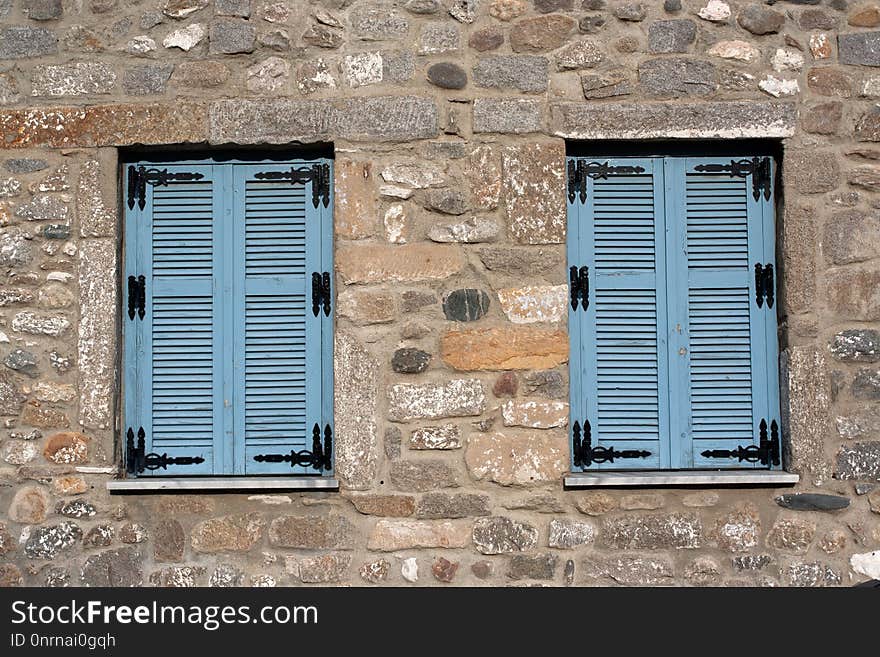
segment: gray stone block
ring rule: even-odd
[[[869,66],[880,66],[880,32],[860,32],[848,34],[842,34],[838,36],[838,60],[842,64]]]
[[[473,109],[473,130],[478,133],[489,132],[522,134],[542,131],[542,102],[538,100],[502,98],[479,98],[474,100]]]
[[[256,34],[256,28],[247,21],[237,19],[220,19],[211,24],[209,37],[210,45],[209,49],[212,54],[233,54],[253,52],[255,48]]]
[[[340,101],[324,100],[278,100],[256,101],[242,100],[218,101],[211,107],[209,119],[209,133],[211,143],[235,142],[245,144],[266,143],[309,142],[333,139],[402,141],[435,137],[438,133],[439,118],[436,105],[430,99],[412,96],[380,96],[348,99]]]
[[[669,97],[702,96],[712,93],[718,87],[716,71],[714,65],[709,62],[701,60],[681,58],[660,58],[642,62],[639,66],[639,81],[643,90],[650,95]]]
[[[58,50],[58,39],[55,33],[44,28],[25,26],[10,26],[0,30],[0,59],[21,59],[56,54]]]
[[[548,61],[545,57],[525,55],[501,55],[482,58],[473,69],[474,82],[477,86],[487,88],[514,89],[526,92],[539,92],[547,90],[548,80]]]

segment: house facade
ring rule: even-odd
[[[572,585],[849,586],[880,577],[880,260],[876,194],[880,189],[880,4],[839,0],[777,2],[561,0],[268,0],[0,0],[0,584],[14,586],[433,586]]]

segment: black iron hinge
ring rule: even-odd
[[[142,321],[145,316],[146,290],[146,284],[144,275],[136,276],[130,275],[128,278],[128,315],[130,320],[134,320],[136,314]]]
[[[579,195],[580,203],[585,203],[587,196],[586,192],[587,190],[586,176],[583,175],[583,161],[571,159],[568,162],[568,198],[572,204]]]
[[[577,310],[579,299],[582,308],[585,312],[589,306],[589,269],[585,265],[579,268],[576,266],[570,266],[570,302],[573,310]]]
[[[576,467],[587,468],[594,464],[613,463],[615,458],[622,459],[645,458],[650,456],[651,452],[644,450],[617,450],[612,447],[599,446],[595,447],[592,446],[591,426],[589,421],[585,421],[583,427],[583,435],[581,435],[581,426],[577,420],[572,424],[572,440],[573,462]]]
[[[272,453],[268,454],[259,454],[253,457],[255,461],[263,463],[289,463],[292,468],[298,466],[311,467],[319,471],[332,470],[332,428],[326,423],[323,433],[323,440],[320,426],[317,422],[313,427],[312,434],[313,441],[311,450],[291,451],[285,454]]]
[[[318,316],[322,308],[326,317],[330,315],[332,298],[331,280],[329,272],[312,272],[312,308],[314,316]]]
[[[766,299],[768,309],[773,307],[775,290],[774,273],[774,269],[772,264],[761,265],[759,262],[754,265],[755,275],[756,303],[760,309]]]
[[[585,203],[587,198],[587,179],[606,179],[610,176],[639,174],[645,171],[644,167],[625,165],[610,165],[608,161],[602,162],[595,161],[589,162],[578,159],[570,159],[568,163],[568,200],[573,203],[578,196],[581,203]]]
[[[328,164],[314,164],[310,166],[292,167],[286,171],[272,171],[256,173],[254,177],[259,180],[285,180],[293,184],[305,184],[312,181],[312,201],[315,208],[322,204],[325,208],[329,206],[330,186],[330,168]]]
[[[759,426],[759,445],[753,444],[745,447],[741,446],[726,450],[721,449],[704,451],[700,454],[706,458],[729,459],[736,458],[739,462],[758,463],[770,467],[780,465],[780,446],[778,425],[775,420],[770,421],[768,436],[768,425],[766,419],[761,419]]]
[[[153,453],[145,454],[145,433],[143,427],[139,427],[137,433],[137,442],[135,442],[135,433],[132,427],[128,429],[126,443],[126,471],[130,474],[140,474],[147,470],[167,469],[171,465],[191,465],[203,463],[205,458],[198,456],[186,456],[170,457],[165,453],[161,454]]]
[[[763,196],[765,200],[770,200],[773,185],[771,161],[769,157],[754,157],[750,159],[732,160],[727,164],[703,164],[695,166],[695,171],[703,173],[727,173],[732,177],[746,178],[752,175],[752,185],[753,197],[757,202]]]
[[[146,206],[146,185],[158,186],[157,185],[167,186],[170,181],[186,181],[199,180],[204,177],[202,173],[184,172],[170,172],[166,169],[148,168],[142,165],[129,165],[128,170],[128,196],[127,201],[129,209],[133,209],[136,203],[142,211]]]
[[[313,195],[313,204],[317,209],[319,198],[325,208],[329,206],[330,187],[331,183],[330,176],[330,168],[328,164],[314,165],[316,170],[312,191]]]

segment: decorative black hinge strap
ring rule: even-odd
[[[763,307],[764,295],[764,284],[765,280],[763,270],[763,265],[759,263],[754,264],[755,278],[755,297],[756,303],[759,308]]]
[[[728,459],[735,458],[740,462],[757,463],[770,467],[780,465],[780,447],[778,425],[776,421],[772,420],[769,426],[769,438],[768,434],[768,425],[766,419],[762,419],[759,424],[759,441],[758,445],[753,444],[745,447],[739,446],[733,449],[727,449],[707,450],[701,453],[703,457],[708,458]]]
[[[772,308],[774,301],[774,291],[775,287],[774,276],[774,269],[772,264],[761,265],[760,263],[756,263],[754,267],[755,273],[755,285],[756,303],[760,309],[766,299],[767,308]]]
[[[136,276],[130,275],[128,278],[128,316],[133,321],[136,314],[142,321],[145,316],[146,292],[146,278],[142,275]]]
[[[321,438],[321,430],[319,424],[315,423],[313,427],[312,460],[310,464],[312,467],[318,470],[322,470],[324,461],[323,452],[323,448]]]
[[[185,181],[200,180],[205,176],[201,173],[185,172],[169,172],[168,169],[148,168],[142,165],[136,166],[132,165],[128,166],[128,209],[133,209],[136,203],[142,211],[146,206],[146,184],[155,185],[167,186],[170,181]]]
[[[134,275],[128,275],[128,317],[133,321],[136,313],[136,309],[138,304],[139,288],[137,280]]]
[[[324,431],[324,447],[323,451],[324,457],[324,469],[328,471],[332,469],[333,434],[330,424],[326,424]]]
[[[328,164],[318,164],[313,166],[317,169],[315,174],[316,178],[315,184],[313,184],[313,204],[317,209],[319,198],[325,208],[329,206],[330,186],[330,168]]]
[[[602,162],[595,161],[593,162],[579,162],[582,166],[580,173],[582,176],[594,179],[606,179],[610,176],[623,175],[630,175],[644,173],[645,169],[641,166],[621,165],[610,165],[608,161]]]
[[[568,197],[570,202],[574,203],[575,199],[579,197],[581,203],[585,203],[587,196],[587,186],[586,177],[583,173],[583,162],[579,160],[570,159],[568,163]]]
[[[769,157],[763,157],[761,158],[753,158],[758,161],[754,164],[752,181],[753,195],[757,202],[763,196],[766,201],[770,199],[772,191],[772,171],[771,162]]]
[[[277,171],[259,172],[253,176],[259,180],[285,180],[293,184],[305,184],[312,181],[312,202],[316,209],[321,203],[325,207],[329,206],[330,184],[330,169],[328,164],[314,164],[310,166],[292,167],[285,171]]]
[[[311,277],[312,279],[312,309],[314,316],[318,316],[322,308],[326,317],[330,315],[332,298],[331,280],[329,272],[313,272]]]
[[[312,301],[312,309],[314,317],[319,315],[323,298],[323,285],[321,272],[313,272],[311,276],[312,282],[312,291],[311,295]]]
[[[589,306],[589,272],[588,267],[584,266],[579,268],[575,266],[570,266],[570,293],[571,305],[573,310],[577,309],[579,299],[584,312]]]
[[[630,175],[643,173],[645,169],[640,166],[622,165],[610,165],[608,161],[601,162],[595,161],[589,162],[578,159],[570,159],[568,163],[568,200],[573,203],[578,195],[581,203],[585,203],[587,198],[587,178],[598,179],[606,179],[610,176],[619,175]]]
[[[129,474],[140,474],[147,470],[167,469],[170,465],[191,465],[203,463],[205,458],[198,456],[184,456],[170,457],[165,453],[145,453],[145,433],[143,427],[139,427],[137,434],[137,443],[135,443],[135,434],[132,428],[128,428],[126,442],[126,469]]]
[[[126,471],[130,474],[137,474],[143,472],[144,468],[145,448],[145,433],[142,427],[139,428],[137,434],[137,443],[135,443],[135,434],[133,429],[129,427],[127,432],[126,447]]]
[[[325,316],[330,316],[332,296],[330,272],[323,272],[321,278],[322,285],[321,285],[323,305],[323,309]]]
[[[581,437],[581,429],[576,420],[572,427],[573,435],[573,462],[576,467],[588,468],[592,465],[608,462],[613,463],[615,459],[623,459],[646,458],[650,456],[652,452],[645,450],[617,450],[612,447],[600,446],[592,447],[591,426],[589,421],[585,421],[583,427],[583,433]]]
[[[772,308],[774,303],[774,291],[775,287],[774,276],[774,269],[772,264],[768,263],[763,267],[763,291],[768,308]]]
[[[575,421],[572,426],[572,446],[573,462],[575,467],[582,467],[582,452],[581,429],[579,422]],[[585,425],[585,431],[589,434],[589,421]]]
[[[145,189],[146,181],[142,173],[145,167],[138,167],[131,164],[128,168],[128,188],[127,201],[129,209],[133,210],[136,201],[137,199],[142,210],[144,206],[139,203],[142,198],[145,205]]]
[[[703,164],[695,166],[695,171],[709,173],[727,173],[732,177],[745,178],[752,175],[752,190],[754,199],[758,202],[763,194],[764,200],[769,200],[772,192],[772,169],[769,157],[754,157],[750,159],[732,160],[727,164]]]
[[[265,463],[289,463],[292,468],[298,466],[311,467],[319,471],[331,469],[332,457],[332,431],[329,425],[325,425],[322,442],[322,433],[319,423],[314,423],[312,431],[312,449],[298,451],[292,450],[288,453],[281,454],[275,453],[254,455],[254,461]]]

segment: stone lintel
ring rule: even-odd
[[[644,102],[622,103],[564,102],[551,105],[550,120],[550,132],[558,136],[573,139],[698,139],[785,138],[794,135],[797,119],[797,109],[793,103],[766,101],[732,101],[734,102],[676,103]]]
[[[107,104],[84,106],[69,106],[17,109],[0,111],[0,149],[44,147],[57,148],[171,144],[204,142],[207,138],[206,105],[200,103],[182,102],[173,104],[167,103]]]
[[[405,141],[435,137],[439,132],[439,112],[433,99],[411,96],[376,96],[338,100],[308,100],[286,99],[262,100],[228,100],[215,102],[211,107],[209,123],[210,142],[217,144],[229,142],[243,144],[328,141],[340,138],[355,141],[366,140]]]
[[[269,100],[223,100],[210,103],[190,102],[174,103],[107,104],[83,106],[58,106],[0,111],[0,149],[43,147],[58,148],[179,144],[184,143],[249,144],[331,141],[337,139],[356,141],[406,141],[435,137],[439,132],[439,112],[433,99],[411,96],[376,96],[335,100],[303,100],[286,98]]]

